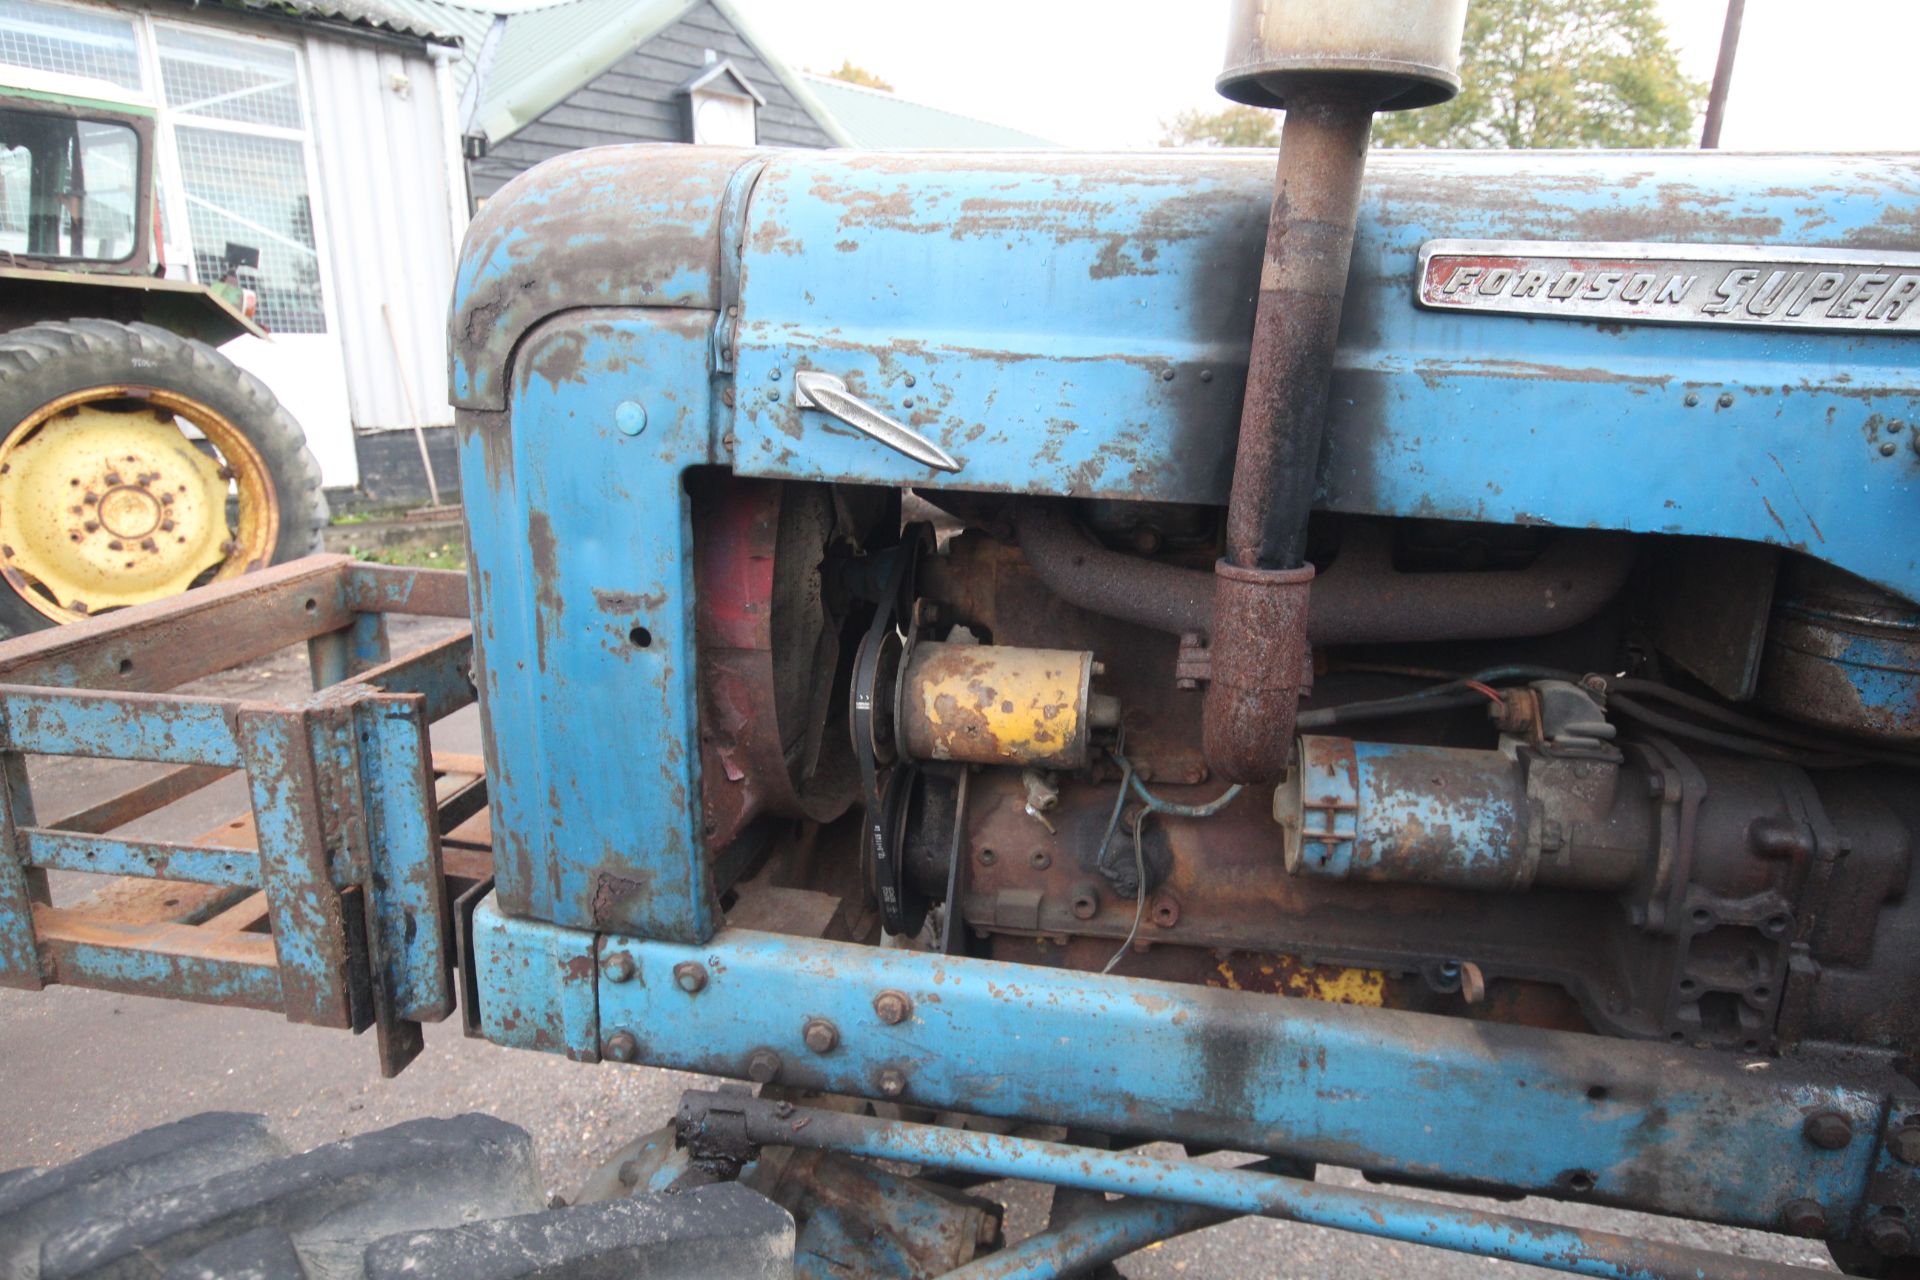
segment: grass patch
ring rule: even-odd
[[[446,542],[438,544],[429,544],[373,549],[350,547],[348,553],[357,559],[385,565],[439,569],[464,570],[466,566],[466,552],[463,543]]]

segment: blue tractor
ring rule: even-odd
[[[213,1274],[244,1254],[323,1275],[1070,1275],[1231,1215],[1266,1215],[1605,1277],[1791,1276],[1796,1268],[1419,1199],[1414,1187],[1592,1203],[1818,1238],[1852,1275],[1920,1276],[1920,505],[1920,174],[1911,157],[1647,153],[1367,152],[1372,116],[1451,97],[1465,1],[1241,0],[1220,91],[1286,113],[1278,165],[1258,154],[876,154],[658,147],[587,150],[542,165],[490,199],[466,239],[449,334],[472,564],[466,579],[316,558],[0,648],[5,740],[0,976],[277,1009],[295,1021],[375,1031],[384,1068],[400,1071],[439,1018],[506,1047],[724,1076],[564,1208],[527,1203],[525,1135],[492,1121],[430,1122],[287,1158],[242,1119],[94,1157],[98,1171],[217,1149],[222,1170],[70,1203],[71,1169],[0,1182],[0,1232],[46,1276]],[[149,796],[62,826],[36,826],[23,752],[166,761],[176,784],[239,768],[252,785],[257,854],[111,835]],[[56,868],[214,885],[253,903],[250,927],[82,919],[43,900]],[[220,700],[178,688],[232,659],[307,640],[319,691],[292,706]],[[984,1183],[1010,1177],[1057,1186],[1054,1224],[1010,1245]],[[472,617],[471,632],[396,659],[380,619],[408,612]],[[485,766],[434,757],[427,726],[477,699]],[[464,1171],[460,1194],[421,1191],[442,1166]],[[1320,1165],[1363,1171],[1369,1185],[1314,1180]]]

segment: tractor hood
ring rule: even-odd
[[[579,307],[671,306],[714,312],[714,368],[733,382],[714,404],[714,459],[744,474],[1225,505],[1274,168],[1271,153],[764,153],[645,147],[576,152],[524,175],[490,201],[468,234],[453,313],[452,396],[465,409],[500,409],[516,376],[509,363],[518,337],[547,315]],[[1374,152],[1354,246],[1317,506],[1342,512],[1719,536],[1793,547],[1920,599],[1920,560],[1909,538],[1920,465],[1920,170],[1911,157],[1643,153]],[[939,472],[795,401],[794,373],[815,369],[952,456],[959,470]]]

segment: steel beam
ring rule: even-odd
[[[490,900],[476,910],[473,929],[483,1033],[504,1044],[744,1078],[773,1073],[780,1085],[1300,1158],[1416,1181],[1476,1185],[1778,1230],[1788,1203],[1812,1199],[1841,1223],[1863,1202],[1876,1141],[1899,1081],[1888,1073],[1821,1059],[1741,1056],[1530,1028],[726,929],[701,947],[591,934],[505,917]],[[1850,1136],[1833,1149],[1813,1145],[1802,1132],[1811,1116],[1837,1114]],[[904,995],[912,1013],[899,1023],[882,1022],[871,1003],[882,990]],[[807,1024],[825,1022],[834,1035],[807,1037]]]

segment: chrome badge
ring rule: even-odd
[[[1743,246],[1602,242],[1435,240],[1421,248],[1417,300],[1424,307],[1598,321],[1733,325],[1901,333],[1920,331],[1920,254]]]

